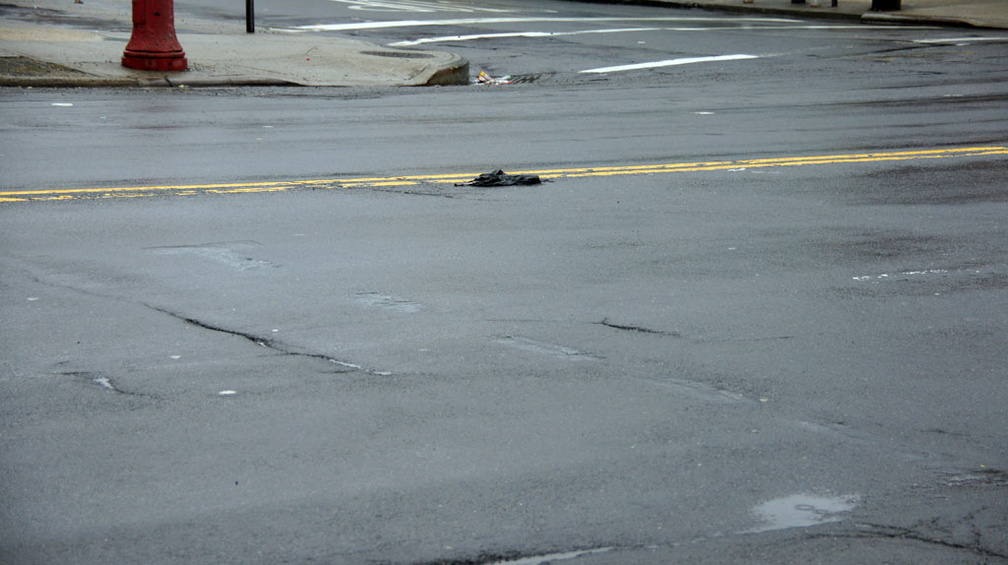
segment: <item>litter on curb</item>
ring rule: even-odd
[[[482,69],[474,81],[476,84],[499,85],[513,84],[510,74],[503,77],[495,78],[491,76]]]

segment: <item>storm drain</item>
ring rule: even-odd
[[[427,59],[434,58],[436,55],[429,53],[401,51],[360,51],[361,54],[373,56],[395,58],[418,59]]]

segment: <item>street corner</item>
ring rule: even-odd
[[[445,60],[431,69],[429,73],[423,73],[428,76],[421,86],[457,86],[468,85],[470,81],[470,64],[468,60],[460,56],[453,54],[446,54]]]
[[[313,86],[381,85],[410,86],[448,86],[469,84],[470,62],[466,59],[451,52],[401,49],[345,38],[327,37],[325,41],[311,40],[300,44],[304,53],[303,60],[298,60],[289,71],[299,76],[292,77],[292,82]]]
[[[43,87],[61,87],[119,85],[124,84],[122,80],[86,71],[81,68],[82,61],[93,59],[96,63],[111,57],[107,53],[109,46],[101,34],[89,31],[28,25],[0,26],[0,86]]]
[[[85,75],[63,66],[36,60],[27,57],[2,55],[0,59],[0,85],[7,86],[16,86],[26,79],[34,79],[52,76],[64,76]]]
[[[78,86],[93,86],[109,83],[108,79],[91,74],[58,64],[18,55],[0,54],[0,86],[7,87],[55,87]]]

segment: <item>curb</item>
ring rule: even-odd
[[[95,75],[81,76],[65,76],[57,72],[49,74],[19,75],[0,74],[0,87],[45,88],[159,87],[164,88],[187,87],[302,87],[306,85],[290,80],[260,77],[200,77],[179,73],[174,76],[144,77],[107,77]],[[452,60],[433,69],[425,69],[415,77],[420,78],[426,73],[430,73],[430,77],[412,84],[402,84],[393,86],[461,86],[470,84],[470,62],[462,57],[455,55]],[[28,57],[18,57],[44,66],[49,62]],[[72,70],[77,73],[86,74],[81,71]],[[329,85],[334,88],[340,85]]]
[[[419,86],[455,86],[468,85],[470,82],[470,65],[469,61],[463,58],[456,56],[457,60],[435,71],[427,81]]]
[[[0,87],[41,88],[77,88],[154,87],[166,88],[185,87],[238,87],[245,86],[254,87],[301,86],[291,82],[277,79],[248,77],[226,78],[227,79],[194,77],[190,79],[169,77],[149,78],[122,78],[95,76],[48,76],[44,75],[22,76],[0,75]]]
[[[868,24],[907,25],[922,25],[926,24],[950,27],[982,28],[987,26],[977,25],[969,21],[955,18],[937,17],[928,17],[924,18],[915,16],[906,16],[880,12],[867,12],[861,16],[861,22]],[[991,29],[1000,29],[994,27]]]
[[[717,12],[726,12],[736,14],[756,14],[796,16],[820,19],[855,21],[861,18],[861,14],[855,14],[839,12],[831,12],[829,8],[804,9],[806,10],[758,6],[753,4],[743,5],[709,4],[693,1],[659,0],[625,0],[616,2],[603,0],[582,0],[591,3],[601,3],[610,4],[614,3],[634,5],[687,9],[696,9]]]

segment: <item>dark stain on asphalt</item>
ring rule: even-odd
[[[630,324],[623,324],[612,322],[608,318],[604,318],[599,324],[606,327],[626,331],[639,333],[681,338],[682,336],[681,332],[658,330]]]

